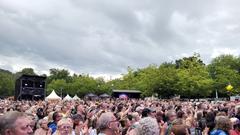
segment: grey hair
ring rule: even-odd
[[[167,111],[166,115],[168,119],[171,115],[176,114],[176,111],[172,110],[171,110],[170,110],[168,111]]]
[[[140,135],[159,135],[159,131],[160,132],[158,124],[156,119],[151,117],[144,117],[146,118],[142,118],[139,122],[139,126],[140,125],[137,129],[137,131],[139,134]]]
[[[14,125],[16,120],[21,117],[26,117],[26,114],[22,112],[12,111],[9,112],[0,117],[0,134],[2,135],[6,134],[5,133],[4,134],[5,130],[10,129],[12,129],[16,126]]]
[[[97,127],[99,131],[100,129],[100,131],[108,128],[108,125],[109,123],[112,119],[113,113],[109,112],[105,112],[107,113],[102,113],[98,120],[97,121]]]

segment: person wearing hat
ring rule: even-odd
[[[155,118],[156,112],[156,110],[149,108],[144,108],[142,111],[142,118],[147,117],[151,117]]]

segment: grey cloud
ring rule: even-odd
[[[236,1],[212,0],[214,1],[194,1],[190,0],[180,1],[175,0],[165,1],[149,0],[141,1],[134,0],[132,1],[111,1],[107,0],[101,1],[83,1],[65,0],[60,2],[55,0],[45,1],[32,1],[27,4],[25,0],[18,4],[13,1],[1,0],[0,5],[0,55],[13,58],[16,57],[23,58],[26,63],[33,65],[39,70],[46,70],[52,67],[65,67],[78,73],[107,74],[120,74],[126,71],[127,65],[138,69],[153,63],[158,64],[167,61],[171,61],[186,55],[191,55],[195,52],[199,52],[205,61],[210,62],[213,51],[217,48],[222,49],[227,48],[238,51],[239,36],[240,28],[239,23],[240,19],[238,15],[240,11],[237,6],[240,2]],[[1,65],[1,68],[7,67],[12,70],[12,65]]]

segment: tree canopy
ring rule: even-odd
[[[100,94],[105,93],[111,94],[112,89],[121,89],[138,90],[142,91],[142,96],[146,96],[157,95],[163,98],[169,98],[177,95],[181,95],[181,97],[190,98],[211,97],[215,97],[215,92],[217,89],[219,96],[224,97],[231,95],[236,94],[240,91],[240,58],[232,55],[221,55],[213,59],[208,65],[203,62],[199,54],[196,53],[192,56],[188,57],[184,57],[173,62],[165,62],[159,65],[155,65],[153,64],[143,68],[134,69],[130,67],[127,68],[127,73],[123,74],[121,78],[113,79],[115,80],[106,81],[102,78],[94,78],[86,74],[76,74],[70,75],[70,72],[66,69],[59,69],[53,68],[49,70],[49,75],[47,77],[47,93],[50,93],[54,89],[59,95],[63,94],[63,96],[67,94],[73,95],[77,94],[81,97],[88,93]],[[37,75],[33,68],[25,68],[16,73],[1,69],[0,72],[0,95],[9,96],[14,94],[14,90],[15,80],[23,74],[32,75]],[[233,91],[226,91],[226,86],[230,84],[233,86]]]

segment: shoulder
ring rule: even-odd
[[[216,129],[212,131],[211,130],[210,135],[228,135],[222,130],[218,130]]]

